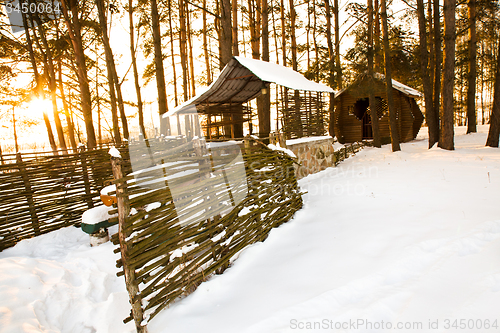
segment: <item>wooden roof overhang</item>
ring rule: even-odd
[[[164,115],[165,118],[174,114],[211,113],[209,110],[214,106],[229,106],[232,104],[243,104],[259,96],[262,92],[262,88],[268,88],[270,83],[275,83],[291,89],[335,93],[332,89],[326,86],[308,80],[299,73],[289,68],[275,64],[258,60],[239,57],[233,57],[223,70],[217,79],[202,93],[192,98]]]

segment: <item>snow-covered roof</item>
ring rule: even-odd
[[[228,104],[232,103],[236,104],[243,103],[255,98],[261,94],[262,88],[267,87],[272,83],[294,90],[317,92],[336,93],[333,89],[325,85],[315,82],[309,80],[299,73],[287,67],[272,63],[259,60],[235,56],[230,61],[224,68],[217,79],[201,93],[168,112],[163,116],[167,117],[177,113],[196,113],[198,109],[197,106],[207,106],[221,104]]]
[[[413,97],[421,97],[422,95],[420,92],[408,86],[393,79],[392,80],[392,87],[397,90],[402,92]],[[381,80],[385,80],[385,75],[384,75],[380,73],[374,73],[374,77],[377,79]]]
[[[271,82],[290,89],[315,92],[321,92],[336,93],[333,89],[325,85],[309,80],[299,73],[288,67],[282,66],[274,63],[253,59],[236,56],[235,59],[241,64],[250,70],[254,74],[263,81]]]
[[[392,87],[397,90],[409,96],[419,98],[417,97],[422,97],[422,93],[417,90],[410,87],[393,79],[392,80]],[[374,78],[378,80],[383,81],[384,81],[385,84],[385,75],[380,73],[374,73]],[[340,96],[343,93],[348,89],[356,83],[354,83],[349,86],[336,93],[335,96],[336,97]],[[360,79],[361,78],[367,73],[360,75]],[[357,83],[360,80],[356,80]]]

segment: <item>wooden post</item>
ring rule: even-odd
[[[119,228],[118,232],[118,236],[120,244],[120,249],[126,285],[127,290],[129,294],[130,301],[132,308],[132,315],[136,325],[136,329],[138,333],[147,333],[147,326],[142,326],[143,316],[143,310],[141,306],[141,299],[138,286],[136,282],[134,267],[129,265],[128,256],[129,251],[126,239],[127,237],[125,230],[126,219],[130,213],[130,209],[127,191],[127,186],[126,182],[122,181],[123,175],[123,159],[120,157],[111,157],[111,160],[113,175],[116,182],[116,195],[117,199]]]
[[[251,135],[247,135],[244,139],[244,143],[245,153],[249,154],[250,152],[251,154],[250,150],[252,145],[251,143],[251,139],[253,139],[249,136]]]
[[[84,156],[85,147],[82,147],[79,155],[80,155],[81,164],[82,168],[82,174],[85,186],[86,199],[87,205],[89,209],[94,207],[94,203],[93,203],[91,191],[87,165],[85,155]]]
[[[17,151],[16,158],[17,162],[20,173],[23,180],[26,192],[25,194],[29,207],[32,222],[32,226],[35,234],[37,236],[41,234],[39,224],[38,218],[36,212],[33,196],[33,192],[31,186],[28,175],[27,175],[25,166],[20,153]]]

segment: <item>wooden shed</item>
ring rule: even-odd
[[[281,90],[281,98],[276,102],[278,117],[273,116],[276,123],[275,130],[279,130],[279,122],[282,130],[288,138],[323,135],[326,131],[326,115],[327,109],[323,94],[336,93],[333,89],[322,84],[310,81],[301,74],[289,68],[272,63],[258,60],[234,56],[224,68],[217,79],[202,93],[185,102],[164,115],[163,117],[188,117],[199,116],[203,136],[209,139],[221,139],[240,138],[247,134],[260,133],[259,129],[255,130],[253,120],[256,113],[248,103],[260,95],[269,93],[270,84],[276,84],[277,90]],[[270,114],[262,114],[263,122],[271,123]],[[248,132],[244,134],[244,125]],[[192,119],[184,122],[191,123]]]
[[[371,123],[371,115],[368,98],[369,96],[370,82],[367,74],[362,74],[352,84],[335,95],[335,106],[333,124],[335,133],[340,143],[350,143],[373,138]],[[423,115],[414,99],[421,97],[421,93],[414,89],[392,79],[393,92],[400,142],[405,142],[413,140],[418,133],[423,121]],[[376,73],[374,76],[374,84],[373,88],[376,101],[376,113],[379,119],[379,125],[382,142],[390,142],[390,136],[389,119],[385,79],[384,75]]]

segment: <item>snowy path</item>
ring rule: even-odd
[[[403,152],[391,153],[389,147],[366,149],[338,166],[300,180],[301,188],[309,192],[304,196],[305,207],[291,221],[272,231],[268,239],[245,250],[226,272],[202,284],[193,294],[172,306],[153,319],[149,326],[150,333],[323,332],[500,332],[500,180],[500,150],[483,147],[487,135],[483,133],[456,136],[456,151],[427,150],[427,141],[423,139],[401,145]],[[129,311],[123,280],[115,277],[114,256],[110,243],[94,249],[87,246],[87,236],[69,228],[21,243],[15,248],[0,252],[0,332],[133,332],[133,326],[121,324]],[[456,318],[476,327],[459,330],[452,327]],[[386,329],[390,325],[408,325],[406,329]],[[487,319],[490,329],[475,329]],[[491,326],[497,319],[497,328]],[[447,324],[453,329],[445,330]]]
[[[439,331],[444,331],[445,319],[497,319],[500,326],[500,174],[500,151],[484,147],[485,133],[456,137],[457,151],[447,152],[435,148],[428,152],[425,140],[404,144],[401,152],[392,154],[387,146],[379,150],[367,149],[338,167],[303,179],[299,185],[310,193],[304,196],[305,208],[290,222],[273,231],[267,240],[245,251],[235,265],[223,275],[201,285],[193,295],[173,306],[152,321],[149,332],[256,332],[337,331],[382,332],[388,329],[371,330],[362,324],[358,329],[334,330],[336,323],[363,320],[374,323],[422,322],[422,329],[404,329],[400,332],[428,331],[429,321],[438,321]],[[315,321],[322,325],[316,330],[307,330],[308,323],[314,328]],[[500,332],[500,327],[492,328],[484,332]]]

